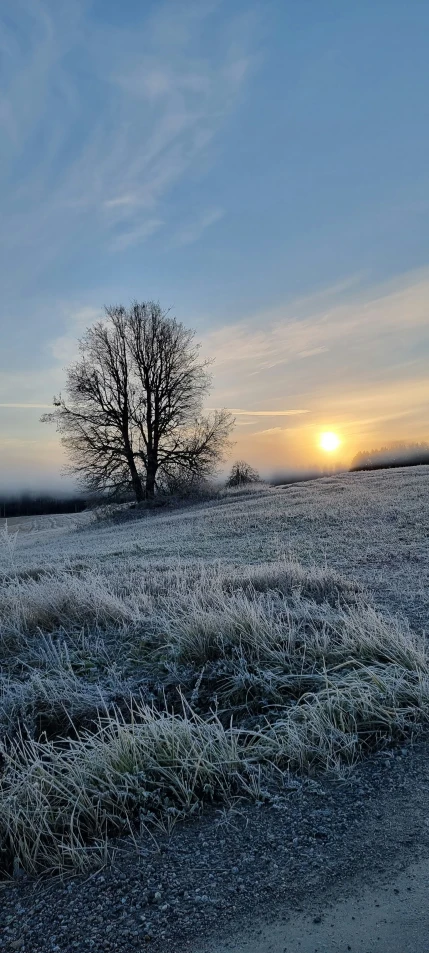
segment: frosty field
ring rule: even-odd
[[[341,475],[295,486],[227,492],[209,503],[172,511],[157,510],[121,523],[96,522],[90,514],[26,521],[4,528],[0,553],[0,723],[2,763],[0,781],[0,867],[5,871],[86,867],[105,858],[110,836],[157,823],[166,829],[207,802],[225,801],[235,793],[257,798],[264,774],[292,771],[340,770],[386,739],[407,737],[425,726],[429,710],[429,661],[425,635],[429,578],[428,507],[429,467]]]

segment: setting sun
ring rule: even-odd
[[[336,433],[330,432],[325,432],[321,434],[319,444],[321,448],[325,451],[330,452],[335,451],[339,446],[341,442],[339,438]]]

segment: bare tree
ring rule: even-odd
[[[246,485],[252,483],[258,482],[260,479],[258,472],[243,460],[238,460],[233,465],[230,474],[226,483],[226,487],[234,487]]]
[[[71,460],[70,467],[90,490],[117,492],[132,489],[137,501],[153,497],[160,479],[181,473],[202,478],[213,472],[222,458],[234,421],[226,410],[215,411],[211,416],[202,416],[203,401],[210,387],[209,361],[199,360],[199,346],[194,343],[194,332],[188,329],[153,302],[134,303],[130,308],[110,307],[105,309],[106,318],[87,330],[79,343],[79,359],[67,369],[66,397],[54,398],[54,411],[42,417],[43,421],[55,421]]]

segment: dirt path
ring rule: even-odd
[[[334,904],[323,905],[321,913],[313,917],[298,915],[261,926],[255,926],[249,934],[211,947],[213,953],[269,953],[335,953],[356,953],[429,953],[429,860],[413,866],[389,884],[375,888],[371,886],[361,890],[358,895]]]

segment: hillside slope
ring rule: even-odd
[[[230,918],[289,899],[312,898],[327,871],[341,890],[352,872],[361,877],[369,858],[377,871],[417,852],[426,857],[427,772],[426,729],[429,718],[429,656],[426,638],[428,598],[428,469],[349,474],[285,488],[258,488],[195,507],[128,518],[120,523],[54,519],[3,534],[0,567],[0,868],[19,883],[4,889],[3,919],[5,942],[30,953],[46,949],[46,936],[55,922],[52,950],[103,948],[128,952],[145,939],[161,950],[167,937],[177,951],[188,949],[194,937],[218,926],[218,909]],[[69,895],[45,881],[42,906],[35,906],[34,874],[71,870],[78,879]],[[95,887],[90,901],[80,874],[89,871]],[[419,736],[423,745],[416,754],[403,745]],[[97,874],[97,868],[113,861],[108,874]]]
[[[404,609],[417,625],[424,623],[422,608],[429,580],[429,466],[362,473],[344,474],[290,486],[259,489],[250,493],[228,492],[223,500],[171,512],[155,511],[148,516],[121,524],[101,525],[89,522],[87,513],[64,517],[34,518],[22,531],[10,523],[12,533],[19,530],[13,559],[17,571],[48,572],[76,566],[115,575],[122,569],[133,571],[157,566],[220,562],[234,566],[269,561],[291,554],[306,565],[328,566],[370,588],[377,600],[395,610]],[[0,572],[8,573],[11,565],[8,549],[4,544],[0,549]]]

